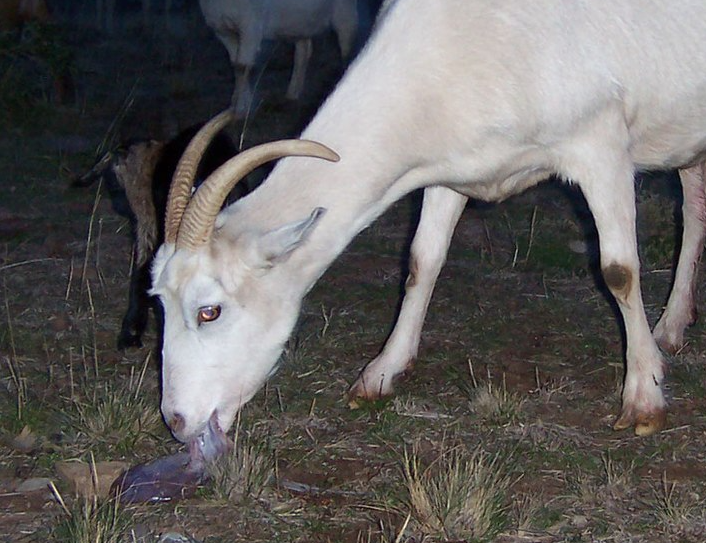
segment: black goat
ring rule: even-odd
[[[167,198],[172,177],[178,162],[186,147],[201,125],[187,128],[170,141],[142,140],[131,141],[108,153],[98,160],[91,170],[73,182],[73,186],[85,187],[102,178],[111,200],[114,211],[130,220],[134,243],[134,260],[130,282],[128,307],[124,316],[117,342],[118,349],[142,345],[141,338],[147,324],[151,301],[148,292],[151,286],[150,270],[155,251],[163,242],[164,220]],[[221,133],[211,143],[199,166],[197,183],[204,179],[219,166],[236,154],[236,148],[229,137]],[[230,201],[244,195],[247,189],[243,188],[231,195]]]

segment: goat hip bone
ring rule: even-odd
[[[207,243],[211,237],[217,216],[225,199],[235,185],[254,169],[272,160],[290,156],[297,156],[319,158],[336,163],[340,158],[338,154],[324,145],[315,141],[291,139],[272,142],[253,147],[232,158],[216,170],[200,187],[192,198],[183,214],[177,237],[177,249],[194,249]]]
[[[175,244],[184,212],[191,197],[191,192],[194,185],[199,163],[214,137],[219,132],[235,118],[233,109],[227,109],[213,118],[199,130],[190,142],[179,161],[173,177],[168,196],[165,220],[165,243]]]

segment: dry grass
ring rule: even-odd
[[[601,456],[602,466],[602,475],[604,486],[612,492],[621,492],[632,486],[634,477],[635,463],[634,458],[628,463],[616,461],[612,456],[610,450]]]
[[[536,533],[536,519],[546,500],[546,499],[540,492],[524,494],[514,498],[512,506],[513,519],[515,524],[517,537],[525,538],[530,537]]]
[[[522,419],[522,409],[525,399],[519,395],[508,391],[504,376],[501,386],[494,384],[489,373],[485,382],[477,380],[471,359],[468,363],[470,382],[466,385],[461,387],[470,399],[472,412],[489,424],[501,426],[510,425]]]
[[[142,386],[149,359],[149,355],[145,360],[142,370],[137,375],[133,372],[125,382],[117,383],[110,379],[101,380],[88,378],[79,388],[83,391],[80,397],[76,396],[71,399],[72,410],[70,417],[71,426],[76,433],[78,442],[96,448],[97,444],[123,453],[130,452],[142,443],[150,440],[163,426],[161,414],[152,394],[142,394]]]
[[[411,514],[408,514],[399,530],[393,531],[381,521],[379,523],[379,530],[376,532],[370,528],[364,532],[359,532],[357,536],[356,543],[400,543],[403,541],[410,541],[409,539],[405,539],[405,534],[411,519]]]
[[[525,402],[524,398],[515,393],[509,392],[506,387],[505,382],[500,386],[494,385],[489,379],[487,382],[478,386],[474,387],[470,394],[471,407],[472,411],[486,422],[493,425],[503,426],[514,423],[521,419],[522,415],[522,407]]]
[[[101,501],[96,497],[75,500],[72,507],[68,507],[57,489],[53,487],[54,494],[61,506],[63,513],[63,517],[53,529],[53,540],[59,543],[124,543],[130,540],[130,526],[132,522],[132,515],[126,510],[121,508],[118,500],[112,500]]]
[[[404,451],[403,473],[407,495],[406,505],[425,532],[451,540],[488,540],[501,531],[507,523],[507,494],[511,483],[506,463],[497,456],[491,456],[480,448],[470,451],[461,445],[457,445],[441,452],[437,458],[427,466],[422,465],[417,446],[411,451]]]
[[[679,532],[689,531],[698,523],[704,524],[704,500],[695,494],[686,492],[674,482],[670,482],[665,472],[659,482],[652,487],[652,499],[648,500],[647,504],[651,509],[656,520],[666,531]]]
[[[239,503],[252,499],[258,499],[274,475],[274,460],[268,437],[260,432],[244,429],[238,419],[234,439],[234,446],[227,456],[212,464],[208,468],[211,481],[210,488],[215,499],[228,502]]]

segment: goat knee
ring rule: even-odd
[[[601,270],[606,284],[619,303],[628,306],[628,297],[632,288],[633,280],[633,271],[628,267],[624,265],[616,263],[612,263]]]

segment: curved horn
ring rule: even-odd
[[[193,249],[208,242],[212,234],[216,218],[224,201],[235,185],[254,169],[269,161],[288,156],[298,156],[320,158],[336,163],[340,158],[335,152],[322,144],[313,141],[293,139],[277,141],[256,146],[249,149],[232,158],[220,167],[203,183],[194,196],[185,211],[177,242],[177,248]]]
[[[165,243],[175,243],[177,238],[179,228],[184,212],[191,197],[191,191],[194,184],[200,160],[214,137],[221,130],[234,118],[233,110],[229,109],[222,112],[213,118],[202,127],[192,139],[180,159],[172,179],[168,196],[165,223]]]

